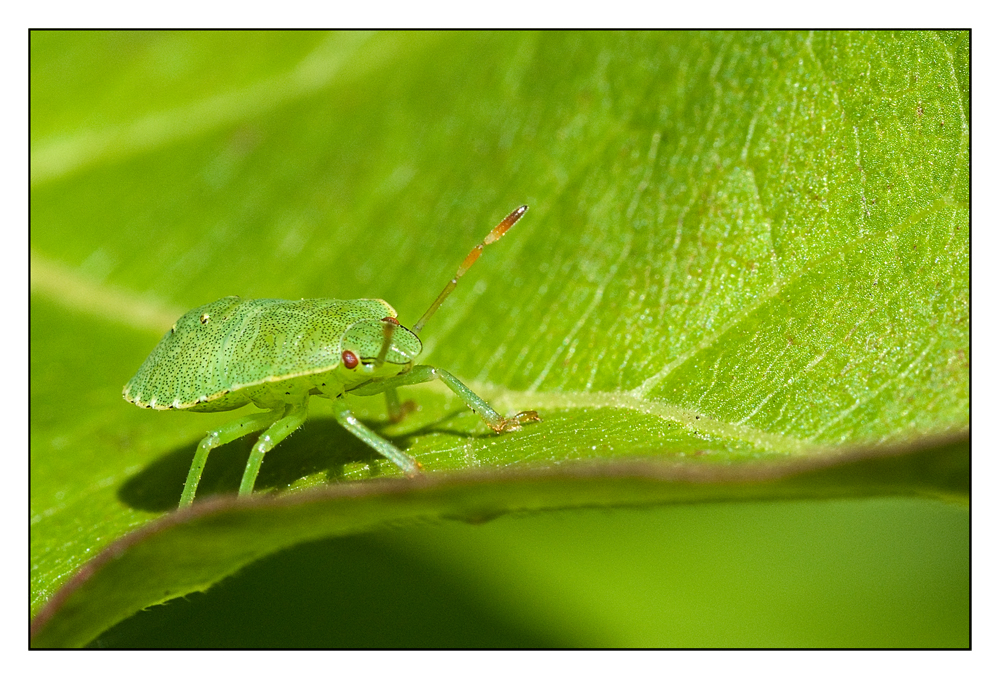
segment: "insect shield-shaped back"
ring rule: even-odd
[[[371,365],[377,368],[381,358],[382,363],[397,366],[407,365],[419,356],[422,350],[422,344],[418,337],[409,330],[399,325],[393,317],[380,320],[360,320],[351,325],[344,334],[341,343],[342,351],[345,356],[348,352],[364,365]],[[344,367],[349,367],[349,358]],[[387,337],[389,342],[386,348]]]

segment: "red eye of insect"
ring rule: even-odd
[[[351,351],[345,350],[342,354],[342,361],[344,365],[347,369],[353,369],[357,367],[359,363],[359,360],[355,354]]]

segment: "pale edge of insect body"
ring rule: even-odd
[[[310,299],[296,300],[223,298],[187,312],[172,326],[122,391],[124,399],[138,406],[158,410],[174,409],[201,412],[232,410],[252,403],[262,409],[211,430],[198,446],[179,502],[182,508],[192,503],[210,450],[254,432],[264,431],[252,449],[238,494],[251,494],[264,455],[306,421],[308,397],[315,395],[331,399],[335,418],[341,425],[412,477],[421,469],[416,460],[359,422],[349,410],[343,397],[347,392],[361,396],[384,393],[390,418],[397,422],[407,414],[407,407],[400,403],[396,388],[440,379],[497,433],[516,431],[525,423],[541,421],[536,411],[524,411],[506,419],[454,376],[440,368],[413,364],[423,349],[418,333],[482,252],[483,248],[499,239],[529,209],[523,205],[509,214],[471,251],[442,292],[411,329],[398,324],[396,311],[381,299]]]

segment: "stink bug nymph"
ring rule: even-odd
[[[423,348],[418,333],[487,246],[502,237],[529,208],[522,206],[510,213],[470,252],[440,295],[410,329],[398,324],[396,311],[382,299],[309,299],[297,300],[224,298],[189,311],[174,324],[123,389],[123,398],[139,407],[203,412],[232,410],[251,403],[265,411],[246,415],[210,432],[198,445],[179,503],[181,508],[192,504],[210,450],[253,432],[265,430],[253,447],[238,492],[243,497],[252,492],[264,455],[300,426],[307,417],[307,399],[313,395],[331,399],[336,421],[412,477],[421,469],[416,460],[359,422],[346,406],[345,393],[363,396],[384,393],[390,418],[396,422],[407,414],[397,395],[398,387],[440,379],[497,433],[516,431],[524,424],[541,420],[534,410],[503,417],[449,372],[426,365],[413,365]]]

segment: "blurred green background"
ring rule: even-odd
[[[968,34],[577,33],[82,32],[31,33],[31,353],[32,613],[105,544],[171,509],[199,435],[232,415],[147,414],[120,401],[120,389],[177,314],[218,297],[385,297],[412,323],[474,243],[516,204],[533,209],[486,257],[427,329],[425,359],[468,380],[505,411],[538,406],[546,421],[521,436],[483,437],[474,418],[438,389],[415,390],[423,409],[405,429],[386,428],[433,472],[648,455],[709,464],[808,454],[812,447],[907,442],[968,427]],[[969,645],[969,527],[967,510],[929,500],[888,498],[690,505],[503,516],[488,523],[429,522],[298,546],[266,558],[207,591],[138,613],[95,640],[101,646],[963,646]],[[378,475],[377,462],[349,438],[309,424],[260,475],[263,489],[299,489]],[[205,489],[231,493],[246,456],[236,443],[212,454]],[[358,403],[359,415],[378,422],[382,406]]]
[[[144,611],[106,632],[94,645],[110,647],[788,647],[963,647],[969,645],[969,528],[967,511],[933,502],[899,499],[675,506],[641,510],[579,511],[504,517],[483,525],[448,524],[407,526],[365,535],[305,544],[260,561],[208,591]]]

